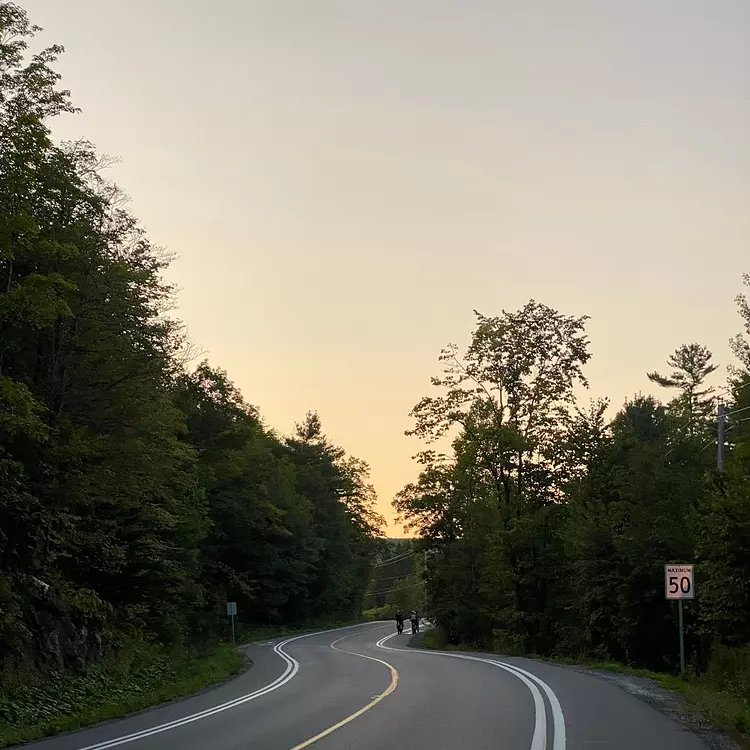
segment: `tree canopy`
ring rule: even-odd
[[[164,278],[170,257],[153,245],[128,208],[121,191],[104,176],[108,161],[88,141],[55,144],[50,131],[51,118],[76,111],[53,66],[64,49],[55,45],[28,57],[28,45],[37,29],[18,5],[0,1],[0,667],[31,661],[56,670],[79,668],[98,658],[128,634],[173,644],[212,639],[226,629],[225,600],[237,601],[241,617],[252,624],[295,623],[351,618],[359,613],[381,527],[367,465],[327,440],[317,414],[308,414],[294,436],[282,437],[267,428],[223,370],[205,361],[192,370],[186,364],[189,346],[183,326],[170,315],[175,290]]]
[[[652,395],[637,395],[607,419],[609,401],[597,400],[582,408],[574,397],[574,385],[587,386],[584,367],[589,358],[584,317],[566,316],[532,300],[520,310],[491,318],[480,314],[465,353],[451,345],[440,354],[441,373],[431,379],[438,394],[425,397],[412,410],[414,425],[408,432],[429,444],[446,435],[451,438],[452,453],[443,455],[429,447],[417,454],[420,476],[401,491],[393,503],[405,523],[418,532],[431,560],[424,573],[428,608],[448,641],[520,653],[574,656],[584,653],[658,669],[674,669],[678,659],[676,611],[664,594],[664,564],[695,563],[699,597],[686,608],[688,653],[696,669],[704,668],[713,644],[742,645],[750,643],[748,627],[750,564],[747,412],[750,396],[747,301],[742,294],[736,299],[745,330],[729,342],[738,359],[722,392],[726,410],[726,472],[716,472],[717,400],[707,380],[718,368],[706,346],[693,342],[680,346],[668,359],[671,373],[648,372],[650,381],[679,395],[664,404]]]

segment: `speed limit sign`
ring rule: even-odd
[[[694,586],[693,565],[666,564],[665,567],[665,594],[667,599],[694,599]]]

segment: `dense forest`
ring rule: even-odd
[[[658,395],[636,395],[608,418],[608,401],[598,399],[582,409],[575,398],[587,385],[585,366],[590,357],[585,317],[566,316],[531,299],[521,310],[490,317],[476,313],[476,325],[465,353],[450,345],[440,355],[441,373],[432,380],[435,392],[414,406],[411,434],[423,441],[418,480],[404,488],[394,502],[402,518],[419,532],[426,555],[425,591],[429,610],[438,624],[443,641],[519,653],[573,657],[582,655],[674,672],[679,656],[676,602],[665,600],[664,564],[695,563],[696,599],[685,604],[686,649],[689,667],[700,672],[715,658],[726,658],[729,648],[750,669],[748,650],[736,649],[750,644],[750,307],[744,294],[736,298],[742,332],[729,341],[733,359],[727,381],[714,389],[708,383],[720,377],[712,353],[700,343],[685,343],[666,356],[668,369],[646,373]],[[718,402],[725,410],[724,460],[718,461]]]
[[[221,369],[205,361],[196,366],[184,327],[170,315],[175,291],[163,278],[170,258],[151,243],[128,208],[122,191],[104,176],[110,161],[87,142],[55,143],[49,127],[55,116],[76,111],[53,66],[63,48],[54,45],[30,56],[27,45],[37,30],[18,5],[0,1],[0,675],[13,669],[79,671],[134,638],[170,645],[210,642],[227,634],[226,601],[236,601],[245,624],[293,624],[343,620],[359,615],[382,532],[367,464],[327,441],[317,414],[308,413],[292,436],[283,437],[270,430]]]

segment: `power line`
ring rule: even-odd
[[[415,554],[413,550],[406,553],[403,553],[380,563],[373,565],[373,567],[380,567],[398,562],[407,559]]]
[[[400,575],[388,577],[384,577],[374,578],[373,581],[376,582],[394,580],[404,578],[408,578],[413,573],[405,573]]]
[[[376,563],[373,567],[380,567],[398,562],[407,559],[415,553],[410,552],[408,553],[403,553],[392,558],[390,558],[380,563]]]
[[[739,420],[732,420],[732,423],[726,427],[725,434],[738,425],[749,420],[750,420],[750,416]],[[750,410],[750,406],[728,412],[725,412],[724,417],[746,411]],[[699,449],[697,453],[700,453],[711,445],[716,444],[717,440],[713,438]],[[679,446],[674,446],[665,454],[665,458],[669,456]]]
[[[744,384],[730,387],[728,386],[720,386],[719,390],[723,390],[726,395],[733,396],[735,392],[742,390],[747,387],[750,387],[750,380]]]
[[[420,581],[413,584],[409,584],[404,586],[394,588],[386,589],[380,591],[372,592],[372,596],[403,590],[426,584],[426,581]]]
[[[725,432],[728,432],[739,424],[750,420],[750,416],[741,420],[736,421],[731,425],[727,427]],[[716,443],[716,439],[712,439],[708,442],[697,452],[701,452],[710,446]]]

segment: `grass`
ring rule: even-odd
[[[190,694],[239,672],[244,664],[244,657],[231,644],[222,644],[202,655],[184,654],[176,658],[147,645],[140,650],[133,648],[117,662],[91,668],[79,676],[59,675],[43,682],[38,678],[10,687],[4,684],[0,701],[0,748],[80,728],[105,720],[123,717],[129,713]]]
[[[615,673],[652,679],[664,688],[681,694],[684,698],[688,709],[714,728],[728,734],[741,746],[750,750],[750,692],[748,688],[750,653],[739,650],[722,649],[714,659],[708,672],[702,675],[689,674],[683,678],[675,675],[634,667],[611,661],[597,661],[583,656],[575,658],[566,657],[552,658],[533,656],[528,658],[539,658],[555,663],[586,667]],[[426,631],[421,643],[422,648],[451,651],[491,651],[491,649],[474,649],[463,644],[457,646],[447,643],[444,635],[437,629]]]
[[[482,651],[486,653],[491,650],[484,648],[480,649],[464,644],[460,644],[456,645],[448,643],[440,631],[436,628],[426,630],[419,644],[420,647],[431,650],[471,652],[469,651]]]

